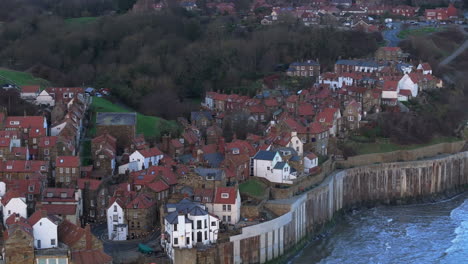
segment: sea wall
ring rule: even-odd
[[[431,198],[436,195],[459,192],[466,189],[468,185],[468,152],[461,152],[447,157],[416,161],[378,164],[348,169],[336,172],[326,177],[320,185],[300,195],[285,199],[268,201],[265,205],[268,209],[280,216],[272,220],[256,225],[243,228],[240,234],[231,236],[226,240],[219,241],[216,246],[197,253],[195,258],[194,252],[181,250],[176,254],[175,263],[264,263],[273,261],[293,250],[299,244],[312,235],[320,231],[321,227],[332,219],[337,212],[362,205],[372,205],[378,203],[398,203],[413,200]]]
[[[269,209],[278,213],[284,213],[279,217],[267,222],[253,226],[243,228],[241,234],[229,237],[231,245],[224,244],[223,247],[232,249],[232,256],[224,255],[223,263],[264,263],[275,259],[294,248],[294,246],[309,235],[315,233],[317,229],[333,218],[334,214],[338,211],[365,203],[370,204],[378,202],[389,203],[428,197],[450,191],[459,191],[467,187],[468,181],[468,152],[463,152],[446,157],[429,160],[380,164],[350,169],[334,173],[326,178],[321,185],[301,195],[289,199],[269,201],[266,205]]]
[[[361,166],[378,163],[386,163],[400,161],[412,161],[429,157],[432,157],[441,154],[452,154],[460,152],[465,145],[466,141],[465,140],[453,142],[436,144],[424,147],[422,147],[410,150],[400,150],[389,152],[368,154],[349,157],[347,160],[337,162],[337,167],[347,168]]]

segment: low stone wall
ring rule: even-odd
[[[330,159],[326,161],[321,165],[321,172],[315,175],[305,176],[294,182],[294,184],[289,186],[285,186],[284,188],[279,188],[272,186],[270,191],[271,199],[275,200],[282,199],[286,199],[302,193],[321,183],[325,177],[331,173],[335,169],[334,164]]]
[[[387,163],[401,161],[409,161],[418,160],[424,158],[432,157],[441,154],[452,154],[457,153],[461,151],[466,142],[467,141],[459,141],[455,142],[447,143],[442,143],[419,148],[411,150],[400,150],[391,152],[379,153],[368,154],[349,157],[347,160],[337,162],[337,168],[348,168],[367,165],[378,163]]]

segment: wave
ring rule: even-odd
[[[441,263],[445,264],[460,263],[464,263],[468,258],[468,200],[465,200],[463,204],[453,210],[450,215],[450,218],[454,221],[458,223],[458,225],[454,232],[456,237],[451,241],[452,245],[446,249],[442,257]]]

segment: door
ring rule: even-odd
[[[39,250],[41,247],[41,240],[37,240],[37,246]]]
[[[197,242],[202,242],[202,233],[200,230],[197,234]]]

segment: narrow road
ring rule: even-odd
[[[383,37],[387,42],[387,46],[392,47],[397,47],[399,43],[401,40],[398,36],[399,33],[401,29],[401,23],[399,22],[394,22],[393,25],[394,29],[387,30],[383,31]]]

